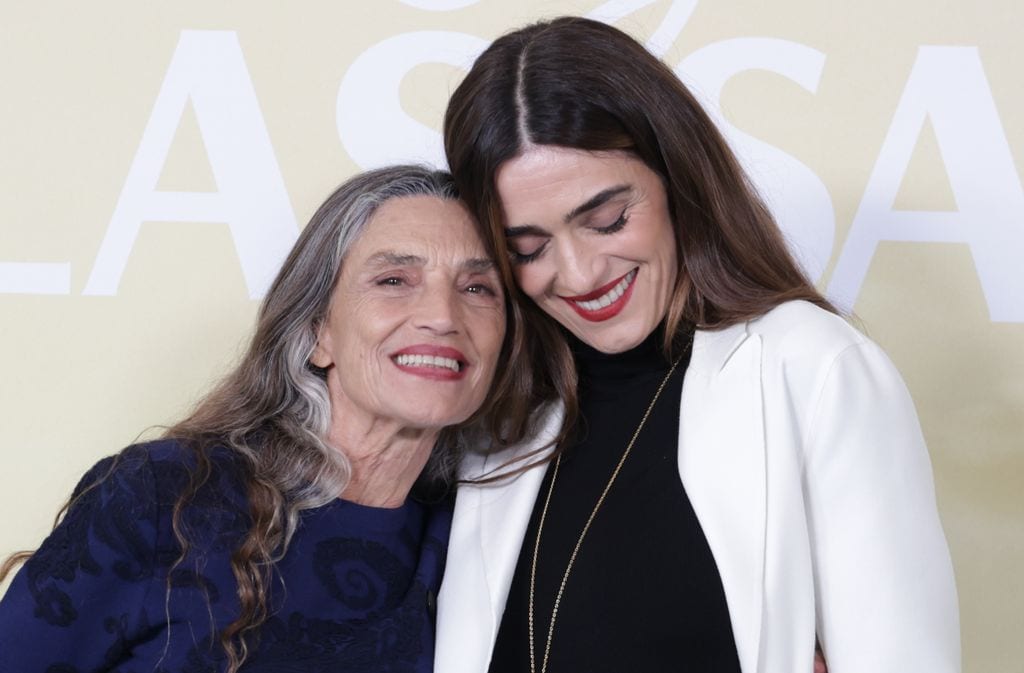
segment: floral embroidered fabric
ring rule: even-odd
[[[16,576],[0,604],[0,671],[55,673],[117,672],[204,673],[224,670],[224,657],[215,635],[238,616],[238,605],[230,558],[248,524],[246,501],[229,451],[213,452],[214,474],[182,515],[192,548],[182,563],[174,565],[181,552],[171,528],[172,507],[189,478],[192,453],[171,440],[131,447],[117,457],[104,459],[83,477],[68,514]],[[430,507],[410,499],[397,510],[367,507],[338,499],[321,508],[305,511],[285,557],[278,563],[270,599],[271,613],[242,672],[307,673],[350,671],[426,672],[433,670],[433,599],[439,586],[451,519],[450,503]]]

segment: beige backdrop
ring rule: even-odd
[[[855,310],[865,330],[891,353],[915,396],[934,464],[939,503],[958,575],[966,671],[1024,670],[1024,510],[1020,482],[1024,469],[1024,196],[1020,178],[1024,151],[1024,79],[1021,74],[1024,4],[1015,0],[951,1],[745,0],[620,0],[615,2],[426,0],[342,2],[65,2],[2,3],[0,26],[0,422],[0,553],[37,545],[79,475],[99,457],[123,447],[148,427],[178,419],[240,352],[266,281],[303,222],[332,187],[355,171],[397,158],[440,160],[438,128],[447,96],[474,55],[492,37],[533,18],[566,13],[599,15],[644,40],[701,91],[743,155],[821,287]]]

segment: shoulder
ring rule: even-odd
[[[69,516],[90,512],[97,516],[116,515],[126,520],[149,521],[155,525],[169,517],[174,507],[184,495],[190,509],[229,508],[236,509],[244,505],[245,483],[237,454],[222,447],[209,448],[201,454],[185,443],[175,439],[162,439],[128,446],[116,454],[102,459],[86,472],[74,490],[70,501]]]
[[[793,393],[803,391],[817,398],[831,387],[848,403],[856,395],[875,395],[905,387],[897,368],[881,348],[842,317],[805,302],[800,301],[783,304],[748,325],[749,332],[760,335],[762,347],[762,376],[765,384],[780,383]]]
[[[788,400],[786,409],[796,409],[800,415],[809,415],[825,392],[833,390],[848,402],[854,396],[897,390],[905,386],[898,372],[883,350],[843,318],[804,301],[793,301],[779,305],[758,318],[720,330],[698,332],[691,364],[694,386],[701,382],[707,385],[727,380],[737,385],[756,382],[773,400]]]
[[[102,510],[113,504],[114,511],[151,522],[156,529],[160,547],[174,548],[176,544],[171,528],[175,510],[181,513],[176,525],[199,547],[229,545],[248,525],[247,477],[242,458],[235,451],[216,445],[200,448],[180,440],[171,438],[131,445],[118,454],[97,463],[75,491],[95,489],[94,499]]]
[[[485,444],[475,450],[467,451],[462,460],[459,470],[459,478],[463,480],[488,479],[505,476],[513,476],[513,480],[521,474],[521,468],[536,462],[541,464],[553,450],[564,419],[564,405],[560,399],[542,404],[535,412],[531,433],[521,442],[495,450]]]
[[[713,376],[724,368],[738,352],[754,343],[760,348],[762,364],[770,369],[772,365],[826,367],[842,353],[852,347],[873,345],[871,341],[843,318],[805,301],[791,301],[779,305],[755,319],[716,330],[698,330],[694,342],[694,354],[691,368]]]
[[[163,439],[129,445],[118,453],[102,459],[87,472],[79,487],[86,485],[91,481],[113,478],[130,480],[139,480],[152,479],[156,474],[181,469],[190,469],[195,465],[194,454],[185,444],[173,439]]]
[[[782,304],[747,324],[747,332],[760,336],[767,351],[776,353],[783,357],[832,357],[852,346],[866,345],[870,340],[842,317],[805,301],[793,301]]]
[[[88,470],[79,481],[72,494],[71,507],[73,509],[83,502],[98,501],[105,503],[110,500],[116,500],[121,502],[134,501],[145,503],[153,500],[155,493],[155,482],[153,468],[144,444],[130,446],[113,455],[101,459]]]
[[[182,492],[198,465],[198,454],[186,445],[174,439],[163,439],[128,446],[116,454],[103,458],[85,473],[74,490],[72,497],[73,502],[86,497],[105,499],[110,498],[166,501]],[[215,462],[231,464],[231,459],[222,457]],[[213,455],[225,454],[226,450],[218,450]]]
[[[801,382],[817,387],[831,381],[849,392],[868,388],[878,390],[894,386],[904,387],[902,379],[894,364],[881,347],[857,329],[841,316],[826,311],[806,302],[798,301],[781,305],[748,325],[749,331],[762,337],[763,364],[766,374],[777,373],[790,383]],[[859,380],[868,387],[853,384]]]
[[[147,450],[141,445],[134,445],[99,461],[85,473],[74,490],[63,518],[25,565],[26,579],[36,592],[51,590],[59,606],[52,611],[42,608],[45,620],[58,625],[68,623],[73,613],[68,595],[62,587],[86,578],[101,579],[108,573],[118,581],[136,582],[152,577],[161,510],[157,481]]]
[[[880,347],[841,317],[804,302],[789,302],[748,324],[749,332],[760,335],[761,345],[760,378],[763,389],[777,402],[784,400],[784,404],[775,406],[806,420],[809,433],[812,421],[852,434],[857,414],[874,427],[887,427],[894,434],[897,429],[917,431],[916,415],[905,384],[895,365]]]
[[[167,438],[130,446],[122,452],[122,459],[133,465],[146,464],[153,477],[157,489],[162,496],[175,498],[191,487],[198,487],[198,496],[206,490],[209,497],[225,497],[235,500],[244,490],[246,468],[243,460],[236,452],[221,445],[207,445],[202,447],[174,438]]]
[[[158,497],[166,515],[180,505],[180,525],[194,543],[200,544],[207,539],[218,547],[228,544],[248,527],[248,469],[239,453],[222,445],[196,445],[175,439],[165,439],[138,447],[147,453],[154,475]]]

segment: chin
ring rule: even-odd
[[[633,306],[628,306],[625,311],[605,322],[589,322],[574,313],[547,311],[549,315],[581,341],[602,353],[613,354],[627,351],[641,344],[657,327],[657,322],[653,323],[643,315],[639,316],[630,311]],[[635,295],[632,302],[637,301]]]
[[[471,412],[467,412],[461,411],[453,412],[451,408],[435,411],[421,410],[416,413],[411,413],[404,419],[407,426],[424,430],[439,431],[443,428],[461,423],[471,416]]]
[[[644,341],[648,333],[640,334],[633,333],[630,329],[627,334],[615,329],[604,331],[587,330],[586,332],[575,332],[576,337],[598,351],[608,354],[614,354],[627,351],[637,346]]]
[[[594,345],[594,348],[606,354],[619,354],[630,350],[638,345],[642,340],[638,341],[626,341],[622,342],[618,341],[606,344],[600,344]]]

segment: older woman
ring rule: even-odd
[[[693,671],[777,673],[810,672],[817,640],[833,673],[959,671],[959,634],[953,572],[935,504],[928,457],[910,398],[896,370],[880,349],[840,318],[794,263],[775,224],[712,122],[670,70],[622,31],[584,19],[564,18],[523,28],[499,39],[483,52],[451,99],[445,121],[445,148],[460,191],[488,230],[507,282],[514,279],[522,293],[513,307],[538,330],[528,352],[540,373],[537,396],[549,399],[533,441],[466,463],[466,478],[478,482],[459,491],[440,606],[436,668],[447,672]]]
[[[515,350],[515,333],[506,337],[505,292],[471,215],[455,197],[449,175],[414,167],[395,167],[354,177],[329,197],[304,230],[263,303],[251,347],[235,370],[162,440],[128,448],[92,468],[75,491],[64,519],[18,573],[0,606],[0,668],[4,671],[383,671],[430,671],[433,657],[433,601],[440,579],[451,514],[446,491],[466,433],[494,419],[488,410],[478,412],[490,390],[491,407],[518,404],[507,385],[491,386],[500,354]],[[503,367],[521,369],[506,354]]]

